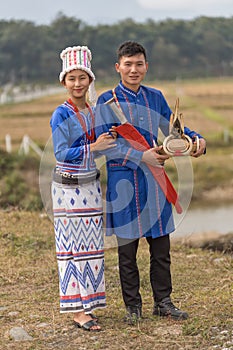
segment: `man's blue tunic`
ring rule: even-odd
[[[172,212],[172,206],[167,200],[163,192],[147,167],[142,161],[143,152],[137,150],[131,147],[127,141],[118,135],[117,141],[117,147],[103,152],[105,153],[107,162],[107,172],[108,176],[106,198],[107,202],[106,207],[106,229],[107,235],[115,234],[119,237],[124,238],[129,238],[150,237],[155,238],[169,234],[175,230]],[[169,122],[172,112],[167,103],[163,95],[159,90],[141,85],[137,93],[127,88],[120,82],[115,91],[117,98],[128,121],[136,127],[139,132],[143,135],[152,148],[154,146],[153,141],[157,143],[159,130],[167,137],[169,130]],[[119,120],[109,107],[103,104],[114,96],[111,89],[101,95],[97,101],[96,120],[96,134],[97,138],[102,132],[107,132],[112,125],[116,126],[120,124]],[[185,133],[192,138],[193,136],[200,135],[193,131],[185,127]]]

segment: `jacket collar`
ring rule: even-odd
[[[122,82],[121,80],[118,85],[120,88],[121,89],[125,92],[133,96],[133,97],[137,97],[141,92],[142,88],[141,90],[141,85],[136,93],[135,91],[134,91],[126,87]]]

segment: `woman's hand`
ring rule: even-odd
[[[116,145],[115,140],[108,132],[100,135],[95,142],[90,144],[90,151],[92,152],[96,151],[100,151],[115,147]]]

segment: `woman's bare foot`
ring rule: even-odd
[[[93,321],[93,319],[90,315],[86,314],[83,312],[78,312],[74,314],[74,322],[75,322],[81,327],[85,324],[90,321]],[[90,330],[94,331],[98,331],[102,329],[101,328],[95,321],[95,325],[94,323],[93,326],[90,327]]]

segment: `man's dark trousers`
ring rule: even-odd
[[[169,234],[158,238],[146,237],[150,251],[150,280],[153,292],[154,302],[160,302],[164,297],[169,297],[172,291],[172,286],[170,268],[171,261],[170,258],[170,241]],[[118,243],[119,270],[123,299],[126,306],[137,306],[141,307],[142,303],[141,295],[139,290],[140,288],[140,278],[137,263],[137,252],[139,243],[139,239],[132,240],[128,239],[124,239],[117,237]]]

